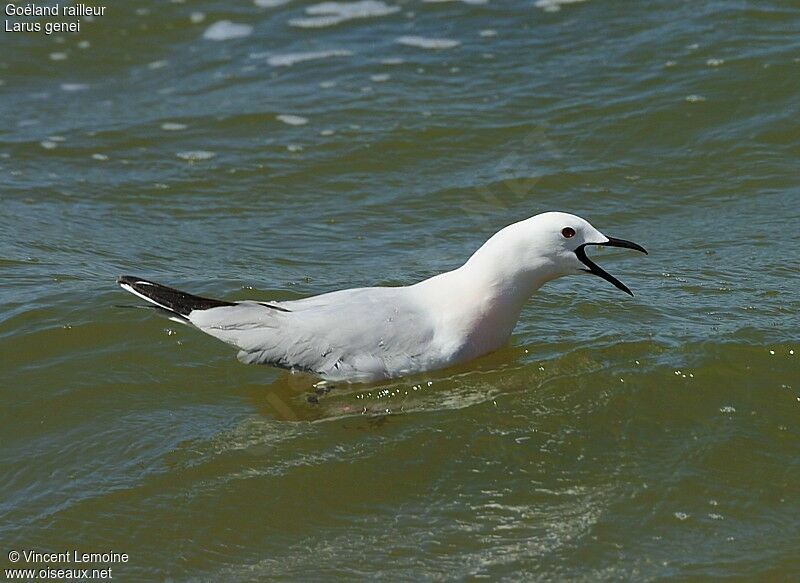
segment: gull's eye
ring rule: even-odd
[[[566,227],[561,230],[561,233],[563,237],[568,239],[573,237],[576,233],[576,232],[573,228],[569,227]]]

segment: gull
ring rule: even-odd
[[[306,372],[331,382],[374,382],[457,365],[494,351],[507,344],[527,299],[546,282],[568,275],[589,273],[601,277],[632,297],[630,289],[587,257],[586,250],[590,245],[628,248],[647,253],[643,247],[630,241],[606,236],[581,217],[561,212],[546,212],[505,227],[485,242],[462,266],[411,285],[392,287],[367,287],[346,289],[291,301],[226,301],[201,297],[137,277],[123,276],[117,280],[123,289],[151,303],[173,320],[192,326],[239,349],[238,360],[251,364],[266,364],[296,372]]]

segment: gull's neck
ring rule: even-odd
[[[476,288],[481,288],[493,297],[509,299],[513,298],[522,303],[545,283],[558,276],[554,263],[543,253],[537,253],[537,249],[532,247],[530,238],[522,236],[523,223],[517,223],[498,232],[479,248],[458,271],[471,280]]]
[[[530,237],[522,236],[521,230],[525,226],[517,223],[498,232],[473,254],[466,263],[457,269],[431,278],[414,286],[421,292],[421,299],[436,312],[441,326],[455,335],[466,339],[471,357],[486,353],[504,345],[512,333],[526,300],[545,283],[559,276],[553,262],[544,255],[531,248]]]

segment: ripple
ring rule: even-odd
[[[457,2],[461,2],[465,4],[475,5],[479,5],[488,4],[489,0],[421,0],[425,3],[444,3]]]
[[[326,2],[310,6],[306,8],[305,12],[313,17],[307,18],[293,19],[288,22],[292,26],[302,28],[322,28],[337,25],[352,20],[379,17],[393,14],[400,11],[400,7],[388,5],[378,0],[364,0],[350,3]]]
[[[262,8],[273,8],[288,4],[292,0],[254,0],[255,6]]]
[[[297,126],[304,125],[308,123],[308,118],[296,115],[286,114],[281,114],[276,116],[276,119],[288,125]]]
[[[299,53],[291,53],[287,54],[270,56],[267,60],[268,64],[275,67],[285,67],[292,66],[296,64],[309,61],[325,59],[333,57],[344,57],[353,55],[352,51],[341,49],[335,49],[331,50]]]
[[[576,4],[585,2],[588,0],[537,0],[533,5],[547,12],[557,12],[561,10],[562,5]]]
[[[83,91],[89,88],[89,85],[80,83],[62,83],[60,86],[63,91],[70,92],[74,92]]]
[[[460,45],[460,41],[451,39],[435,38],[416,36],[403,36],[396,39],[396,43],[406,46],[418,48],[438,50],[453,48]]]
[[[676,518],[681,521],[683,521],[687,520],[690,516],[690,515],[684,512],[682,512],[678,511],[673,514],[675,518]]]
[[[210,25],[203,34],[203,38],[214,41],[222,41],[247,37],[252,34],[253,28],[251,25],[238,23],[226,20],[222,20]]]
[[[186,124],[171,122],[166,122],[161,124],[161,129],[165,131],[180,131],[185,129],[188,127]]]
[[[186,151],[180,152],[176,154],[178,158],[191,162],[209,160],[217,155],[213,152],[201,150],[197,150],[195,151]]]

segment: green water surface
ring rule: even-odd
[[[110,2],[104,16],[82,22],[80,34],[0,33],[0,550],[4,570],[9,550],[125,552],[131,559],[113,567],[116,581],[298,579],[706,580],[712,578],[793,581],[800,579],[800,174],[800,5],[795,1],[426,2],[389,0],[351,7],[312,2],[142,2]],[[157,316],[114,284],[126,272],[222,299],[291,299],[353,286],[407,284],[458,266],[497,228],[546,210],[574,211],[608,234],[643,243],[651,255],[599,249],[594,258],[636,292],[632,299],[598,278],[572,277],[548,284],[528,302],[509,347],[469,365],[377,386],[343,385],[317,396],[311,378],[238,362],[229,346]]]

